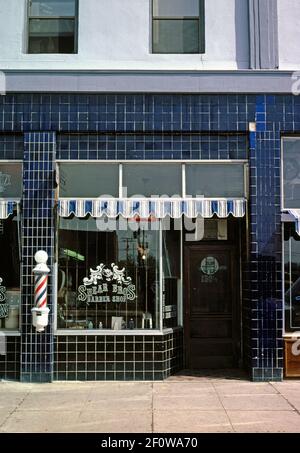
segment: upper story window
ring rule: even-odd
[[[28,46],[28,53],[60,53],[69,54],[76,53],[76,39],[77,17],[77,0],[29,0]]]
[[[152,0],[152,41],[153,39],[152,49],[153,53],[165,53],[170,54],[174,53],[183,54],[204,53],[205,42],[204,29],[204,0]]]

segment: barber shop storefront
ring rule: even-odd
[[[40,382],[83,380],[163,380],[178,372],[199,373],[244,370],[252,381],[275,381],[300,376],[300,257],[300,134],[295,132],[300,110],[300,97],[253,95],[64,94],[17,94],[0,97],[5,129],[0,135],[0,379]],[[296,122],[281,122],[281,132],[277,131],[278,118],[285,113]]]
[[[133,366],[143,368],[144,355],[152,357],[154,370],[144,371],[144,376],[155,378],[158,369],[167,374],[166,364],[174,371],[181,368],[197,370],[208,368],[236,368],[241,365],[242,355],[241,328],[242,256],[246,248],[247,175],[248,165],[246,161],[201,163],[197,162],[90,162],[81,163],[60,161],[56,164],[59,177],[58,196],[56,332],[58,336],[81,339],[90,337],[117,343],[112,370],[117,377],[124,373],[127,357],[137,357]],[[166,360],[155,348],[155,340],[171,338],[170,345],[179,342]]]

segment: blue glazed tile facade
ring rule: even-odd
[[[300,134],[300,97],[284,95],[136,95],[35,95],[17,94],[0,97],[0,159],[24,159],[22,214],[23,251],[22,272],[22,325],[20,374],[23,381],[37,381],[74,378],[75,373],[84,373],[71,363],[68,353],[68,339],[54,337],[52,323],[45,334],[39,335],[39,342],[31,326],[31,312],[33,293],[32,271],[35,251],[41,247],[49,252],[51,270],[53,264],[55,239],[54,226],[55,160],[134,159],[179,159],[249,159],[249,254],[243,267],[244,283],[243,293],[244,315],[243,335],[245,355],[244,359],[253,380],[281,380],[283,372],[283,344],[282,335],[283,309],[281,288],[282,278],[280,195],[280,174],[281,134]],[[92,369],[93,378],[111,378],[117,379],[117,369],[110,370],[107,376],[100,370]],[[163,377],[179,367],[178,362],[162,370]],[[126,380],[131,378],[132,370],[120,370]],[[256,132],[249,132],[249,123],[256,123]],[[50,284],[49,302],[52,309],[54,303]],[[0,357],[0,364],[8,360]],[[161,344],[172,339],[161,339]],[[138,371],[145,375],[146,368]],[[65,357],[60,360],[60,351]],[[16,340],[16,354],[19,346]],[[170,358],[173,349],[169,347]],[[164,354],[162,361],[168,360]],[[74,341],[80,341],[79,335]]]

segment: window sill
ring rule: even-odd
[[[53,335],[60,336],[119,336],[159,336],[168,334],[182,328],[178,327],[175,328],[168,328],[161,330],[148,330],[144,329],[122,330],[95,329],[84,330],[78,329],[58,329]]]

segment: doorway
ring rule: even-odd
[[[238,276],[239,262],[236,247],[229,245],[220,245],[205,244],[201,245],[185,245],[185,252],[185,336],[186,368],[191,370],[237,368],[239,364],[240,354],[239,349],[241,332],[240,327],[239,284]]]

